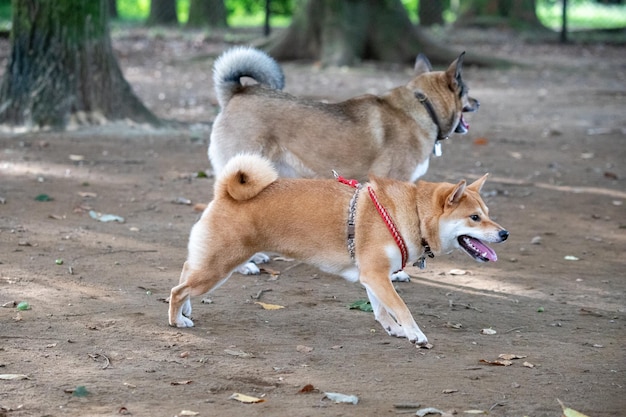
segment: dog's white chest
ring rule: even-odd
[[[427,172],[429,165],[429,158],[426,159],[426,160],[421,163],[417,165],[410,179],[411,182],[414,182],[421,177]]]

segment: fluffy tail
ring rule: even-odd
[[[282,90],[284,86],[284,75],[281,68],[276,61],[264,52],[251,47],[239,46],[230,49],[223,53],[216,61],[214,65],[213,80],[218,101],[223,109],[238,88],[242,85],[240,81],[240,77],[249,77],[261,84],[274,89]]]
[[[224,168],[215,183],[215,197],[225,198],[229,197],[238,201],[244,201],[254,197],[278,178],[278,174],[270,162],[266,159],[258,155],[248,154],[239,154],[231,159]]]

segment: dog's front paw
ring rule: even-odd
[[[181,307],[182,315],[186,317],[191,317],[192,311],[191,301],[188,298],[182,305]]]
[[[237,268],[237,272],[244,275],[256,275],[260,274],[260,270],[255,263],[251,262],[246,262],[248,263],[243,264],[238,267]]]
[[[391,274],[391,281],[394,282],[410,282],[410,276],[405,272],[401,270],[395,273]]]
[[[412,344],[413,343],[414,343],[419,346],[425,346],[428,344],[428,340],[424,334],[421,331],[417,330],[417,332],[409,332],[413,334],[406,334],[406,336]]]
[[[175,322],[169,324],[172,326],[181,328],[188,327],[193,327],[194,325],[193,321],[189,318],[185,317],[181,315],[181,316],[177,317]]]

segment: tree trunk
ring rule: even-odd
[[[151,0],[150,14],[147,20],[147,25],[177,25],[178,21],[176,7],[176,0]]]
[[[443,18],[444,4],[442,0],[420,0],[419,3],[418,10],[419,24],[424,27],[429,27],[435,25],[443,25],[444,23]]]
[[[226,9],[224,4],[224,0],[190,0],[189,15],[186,26],[195,28],[207,26],[211,28],[227,28]]]
[[[455,23],[456,26],[473,26],[486,27],[503,26],[515,29],[528,30],[541,30],[547,32],[550,30],[542,25],[536,14],[536,0],[473,0],[464,2],[465,9]]]
[[[318,60],[325,66],[353,65],[362,60],[377,60],[391,62],[413,63],[418,53],[422,52],[435,64],[443,64],[447,65],[455,59],[461,51],[455,51],[434,41],[422,29],[413,26],[403,5],[400,0],[308,0],[303,6],[295,11],[290,26],[262,45],[272,56],[279,60],[295,60],[299,59]],[[507,65],[505,61],[475,56],[466,56],[465,63],[471,65]]]
[[[137,122],[159,124],[159,120],[150,112],[134,94],[130,86],[125,80],[112,51],[108,27],[108,8],[106,0],[75,1],[71,0],[13,0],[12,39],[12,51],[0,89],[0,123],[23,126],[33,129],[44,127],[64,128],[74,116],[78,121],[101,122],[105,120],[130,119]]]

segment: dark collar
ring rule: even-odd
[[[433,122],[437,127],[438,131],[437,138],[438,141],[447,139],[449,137],[443,135],[439,121],[436,113],[431,102],[427,96],[421,91],[415,92],[415,96],[418,100],[425,108],[429,114]]]

